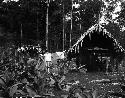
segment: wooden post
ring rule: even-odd
[[[106,74],[108,74],[109,62],[109,57],[107,57],[106,60]]]

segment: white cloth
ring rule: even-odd
[[[64,53],[65,52],[56,52],[58,56],[60,59],[64,59],[65,58]]]
[[[48,52],[44,54],[45,58],[45,62],[51,61],[51,53],[48,53]]]

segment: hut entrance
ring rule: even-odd
[[[86,67],[88,71],[88,72],[99,71],[103,72],[110,71],[111,71],[111,59],[110,54],[108,49],[104,49],[98,48],[97,47],[93,49],[88,48],[90,49],[84,50],[84,51],[83,55],[82,52],[79,56],[81,66],[82,65],[86,65]]]

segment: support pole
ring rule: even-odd
[[[48,28],[49,24],[48,17],[49,5],[49,0],[47,0],[47,7],[46,20],[46,44],[47,52],[49,48],[48,47]]]

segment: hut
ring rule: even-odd
[[[113,36],[110,32],[109,32],[102,26],[98,24],[95,24],[90,28],[82,35],[81,36],[78,40],[68,51],[68,59],[75,58],[78,66],[82,65],[86,65],[88,71],[104,71],[109,70],[107,71],[112,71],[117,69],[118,65],[123,58],[122,58],[124,54],[125,53],[123,48]]]

